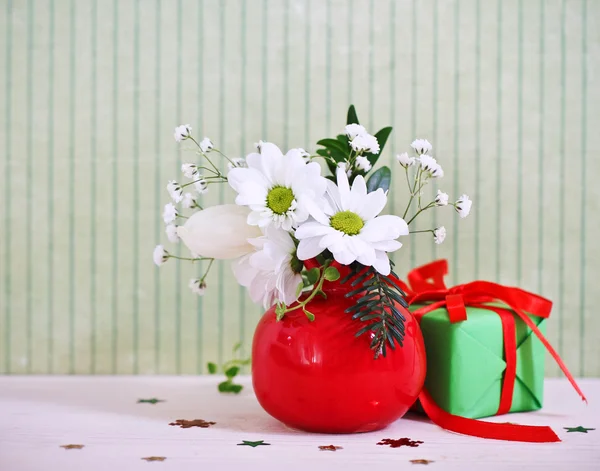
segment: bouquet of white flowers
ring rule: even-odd
[[[369,331],[374,332],[372,346],[376,356],[386,353],[386,343],[394,349],[396,341],[401,346],[404,335],[404,317],[398,305],[405,305],[388,253],[401,249],[402,245],[397,239],[410,233],[409,226],[421,212],[449,204],[449,195],[438,190],[434,201],[422,202],[422,189],[429,181],[444,176],[442,168],[431,155],[432,147],[428,140],[419,139],[412,142],[413,156],[404,153],[397,156],[398,164],[404,168],[410,192],[410,198],[403,215],[380,215],[387,203],[391,172],[386,165],[372,172],[392,130],[387,127],[372,135],[359,123],[354,106],[350,106],[345,131],[337,137],[318,141],[319,148],[314,155],[301,148],[295,148],[283,153],[274,143],[259,141],[254,152],[241,159],[230,159],[206,137],[199,142],[193,137],[189,125],[178,126],[175,131],[175,140],[194,142],[200,162],[182,164],[182,171],[188,183],[168,182],[167,189],[172,199],[164,208],[163,214],[168,241],[176,243],[181,239],[191,252],[191,257],[176,257],[159,244],[154,251],[154,262],[160,266],[172,257],[192,261],[209,260],[207,271],[201,278],[189,281],[192,291],[202,296],[206,289],[206,278],[214,260],[232,260],[233,274],[242,286],[247,287],[252,300],[269,308],[275,305],[277,320],[300,308],[311,321],[315,318],[306,305],[317,296],[324,296],[324,283],[352,283],[349,296],[361,296],[347,314],[363,322],[357,336]],[[204,208],[199,198],[215,183],[227,184],[237,193],[235,203]],[[452,205],[462,218],[468,216],[472,203],[468,196],[463,195]],[[447,236],[444,226],[417,232],[433,234],[432,241],[438,244]],[[227,159],[228,170],[225,175],[214,162],[214,158]],[[317,159],[323,159],[331,175],[325,176]],[[184,216],[184,209],[193,213]],[[346,276],[340,280],[342,270]]]

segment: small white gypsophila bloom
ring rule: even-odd
[[[358,170],[361,170],[367,172],[371,169],[372,165],[371,164],[367,158],[363,156],[358,156],[355,161],[355,165]]]
[[[182,204],[183,208],[192,208],[196,205],[196,201],[194,197],[195,196],[190,193],[185,193],[183,197]]]
[[[188,124],[184,124],[186,125],[181,125],[175,128],[174,137],[177,142],[181,142],[181,141],[186,139],[190,136],[192,127]]]
[[[259,140],[259,141],[254,143],[254,147],[258,150],[259,154],[261,152],[262,146],[264,143],[264,141],[263,140]]]
[[[345,127],[344,132],[349,137],[347,138],[352,139],[360,135],[364,135],[368,134],[366,130],[362,125],[356,124],[350,124],[346,126]]]
[[[415,157],[409,157],[407,152],[401,154],[397,154],[396,158],[400,165],[406,168],[412,166],[416,163],[416,161]]]
[[[164,248],[162,245],[157,245],[154,250],[153,253],[153,259],[154,263],[158,266],[160,266],[165,263],[168,259],[169,258],[169,254]]]
[[[368,134],[363,135],[359,135],[353,138],[350,145],[354,151],[358,152],[365,151],[374,154],[379,154],[380,146],[376,137]]]
[[[170,180],[167,186],[167,190],[174,202],[177,203],[181,202],[183,198],[183,192],[182,188],[180,184],[174,180]]]
[[[202,179],[199,180],[195,182],[194,183],[194,187],[198,194],[204,194],[208,192],[208,184],[206,180]]]
[[[444,176],[443,168],[437,163],[436,159],[428,155],[421,155],[419,158],[421,168],[428,173],[431,178],[440,178]]]
[[[349,162],[344,161],[337,163],[337,167],[343,170],[349,178],[350,178],[352,174],[352,170],[349,164]]]
[[[188,285],[192,292],[200,296],[202,296],[205,294],[207,286],[205,282],[200,279],[190,279],[189,283]]]
[[[243,158],[233,158],[227,165],[229,170],[230,170],[234,168],[247,168],[248,166],[246,160]]]
[[[471,210],[472,202],[469,197],[465,193],[459,197],[454,206],[456,210],[461,218],[464,218],[468,216]]]
[[[446,206],[448,203],[449,197],[447,193],[445,193],[438,189],[437,194],[435,201],[436,205],[441,206]]]
[[[441,227],[436,228],[433,233],[434,238],[434,242],[439,245],[439,244],[443,243],[446,237],[446,230],[444,226],[439,226]]]
[[[181,170],[186,178],[191,179],[195,179],[198,177],[199,173],[197,165],[196,165],[192,163],[185,163],[181,165]]]
[[[425,139],[417,139],[411,143],[411,147],[419,154],[425,154],[432,150],[432,145]]]
[[[177,208],[172,204],[174,203],[168,203],[164,206],[163,215],[163,219],[165,223],[165,224],[169,224],[173,222],[177,217],[179,214]]]
[[[203,153],[206,153],[213,149],[214,147],[213,143],[211,141],[208,137],[204,137],[200,143],[199,145],[200,149]]]
[[[165,231],[168,239],[171,243],[178,243],[180,239],[179,238],[177,234],[177,226],[174,224],[168,224]]]

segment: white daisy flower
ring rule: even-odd
[[[169,254],[164,248],[162,245],[157,245],[154,250],[153,253],[153,259],[154,263],[158,266],[160,266],[165,263],[168,259],[169,258]]]
[[[468,216],[471,210],[472,202],[466,194],[462,194],[459,198],[454,205],[456,210],[459,214],[462,219]]]
[[[412,166],[416,163],[416,161],[415,157],[409,157],[407,152],[400,154],[399,153],[396,157],[397,161],[401,164],[400,165],[406,168]]]
[[[439,245],[439,244],[443,243],[446,237],[446,230],[444,226],[439,226],[441,227],[436,228],[433,233],[434,238],[434,242]]]
[[[200,149],[203,153],[206,153],[213,149],[214,147],[213,143],[211,141],[208,137],[204,137],[200,143],[199,145]]]
[[[420,167],[432,178],[440,178],[444,176],[443,168],[437,163],[436,159],[428,155],[424,155],[419,156]]]
[[[173,224],[168,224],[165,231],[167,236],[168,240],[173,243],[178,243],[180,239],[179,238],[177,234],[177,226]]]
[[[173,222],[177,217],[179,214],[177,208],[172,204],[174,203],[168,203],[164,206],[163,215],[163,219],[165,223],[165,224],[169,224]]]
[[[167,186],[167,190],[169,193],[174,202],[177,203],[181,202],[183,198],[183,191],[180,184],[174,180],[170,180]]]
[[[346,126],[345,127],[344,131],[345,133],[349,139],[354,139],[356,136],[368,134],[366,130],[362,125],[356,124],[350,124]]]
[[[373,167],[367,158],[363,156],[358,156],[355,161],[355,165],[358,170],[361,170],[367,172]]]
[[[359,152],[365,151],[369,153],[375,154],[379,154],[380,146],[376,137],[369,134],[365,134],[363,135],[359,135],[355,137],[350,141],[350,145],[354,151]]]
[[[175,128],[174,137],[177,142],[181,142],[183,140],[187,139],[191,134],[191,126],[188,124],[184,124],[186,125],[181,125]]]
[[[198,295],[198,296],[202,296],[205,294],[207,286],[205,282],[200,279],[190,279],[189,283],[188,285],[192,292]]]
[[[199,173],[197,165],[190,163],[185,163],[181,165],[181,170],[185,177],[189,179],[194,179],[198,178]]]
[[[449,196],[447,193],[445,193],[438,189],[436,199],[435,197],[435,202],[437,206],[445,206],[448,204]]]
[[[310,158],[310,153],[309,153],[302,148],[295,148],[289,150],[286,155],[287,156],[293,155],[297,155],[301,157],[305,162],[308,162]]]
[[[195,207],[196,203],[195,197],[190,193],[185,193],[183,197],[182,204],[183,208],[191,208]]]
[[[419,154],[425,154],[431,151],[432,149],[432,145],[425,139],[417,139],[411,143],[411,147]]]
[[[306,206],[308,200],[319,199],[324,195],[326,188],[326,179],[321,176],[321,166],[315,162],[306,163],[299,152],[291,151],[284,156],[278,147],[274,144],[265,142],[261,144],[261,153],[251,153],[246,159],[249,168],[235,168],[229,171],[228,176],[229,185],[238,193],[236,204],[249,207],[251,211],[248,217],[248,224],[263,227],[273,224],[274,226],[288,231],[307,219],[309,215]]]
[[[248,288],[251,299],[256,303],[261,303],[267,309],[278,301],[289,305],[297,300],[297,290],[302,281],[301,273],[303,265],[295,256],[296,247],[293,240],[287,231],[270,226],[265,229],[265,235],[261,237],[247,240],[255,247],[255,252],[243,256],[233,263],[233,271],[238,283]]]
[[[295,236],[300,242],[298,248],[298,258],[303,261],[312,258],[328,249],[339,264],[348,265],[355,261],[367,266],[372,266],[383,275],[390,275],[390,265],[387,253],[398,250],[403,244],[395,240],[402,235],[408,235],[409,231],[407,224],[401,217],[390,215],[378,216],[387,203],[387,197],[381,188],[368,194],[363,176],[356,177],[351,188],[344,170],[338,169],[337,178],[338,185],[328,181],[327,196],[328,200],[323,209],[315,203],[309,203],[309,212],[314,219],[301,225],[296,231]]]
[[[229,170],[233,169],[234,168],[246,168],[248,167],[246,162],[244,158],[233,158],[232,161],[227,164]]]
[[[207,181],[203,179],[198,179],[200,180],[195,181],[193,185],[195,189],[198,194],[204,194],[208,192],[208,185]]]

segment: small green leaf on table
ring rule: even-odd
[[[215,363],[209,362],[208,364],[207,362],[207,367],[209,374],[216,374],[217,372],[217,366]]]

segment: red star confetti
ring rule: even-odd
[[[80,449],[84,448],[84,445],[80,444],[70,444],[66,445],[63,445],[59,446],[67,450],[72,449]]]
[[[150,462],[154,461],[158,461],[161,462],[166,460],[166,457],[158,456],[152,456],[148,457],[144,457],[140,459]]]
[[[324,446],[319,446],[319,449],[322,451],[337,451],[338,449],[342,449],[342,447],[340,446],[331,445],[328,445]]]
[[[427,464],[432,463],[435,461],[424,459],[415,459],[409,461],[413,464],[418,464],[429,465]]]
[[[416,447],[425,442],[421,441],[414,441],[408,438],[392,439],[386,438],[388,439],[384,439],[377,443],[377,445],[388,445],[392,448],[397,448],[403,446]]]
[[[174,422],[168,424],[171,426],[178,426],[181,428],[189,428],[193,427],[206,428],[216,424],[216,422],[212,422],[201,419],[187,420],[183,419],[179,419]]]

